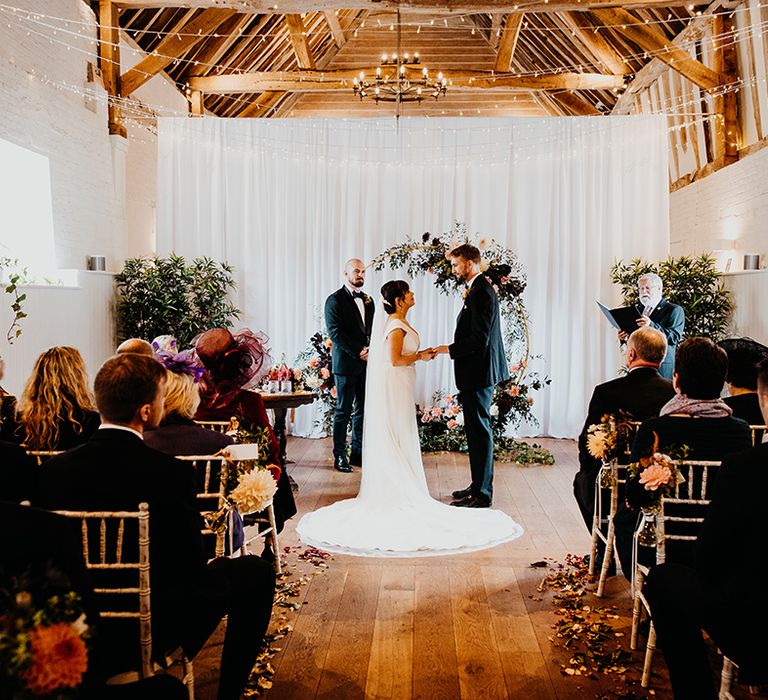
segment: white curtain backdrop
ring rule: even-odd
[[[620,362],[615,335],[596,309],[595,298],[608,304],[619,303],[618,291],[608,280],[613,261],[641,257],[656,260],[667,256],[669,242],[666,120],[659,116],[581,118],[435,119],[367,120],[236,120],[197,118],[159,118],[158,254],[206,255],[235,264],[242,325],[268,333],[274,358],[292,360],[319,326],[325,297],[341,285],[344,260],[355,256],[367,261],[410,236],[450,231],[455,220],[466,223],[469,232],[494,239],[516,252],[527,270],[528,286],[523,298],[531,316],[531,352],[541,358],[531,364],[553,379],[550,387],[539,393],[534,409],[540,425],[523,427],[520,433],[572,437],[579,433],[593,385],[616,375]],[[450,342],[461,299],[441,296],[426,277],[412,281],[418,302],[410,317],[426,346]],[[453,387],[450,361],[445,356],[419,368],[418,401],[423,403],[436,389]],[[366,290],[377,298],[382,282],[404,274],[388,271],[368,274]],[[311,433],[314,412],[304,407],[297,412],[296,433]]]

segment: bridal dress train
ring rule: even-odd
[[[328,552],[371,557],[408,557],[452,554],[489,548],[519,537],[524,529],[503,512],[490,509],[469,509],[449,506],[430,498],[422,462],[414,400],[415,366],[392,366],[386,347],[387,336],[397,327],[405,331],[402,354],[415,353],[419,347],[419,334],[406,323],[391,317],[379,305],[372,335],[366,389],[361,486],[357,498],[343,500],[305,515],[298,524],[297,531],[302,542]]]

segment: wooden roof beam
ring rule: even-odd
[[[119,106],[114,98],[120,94],[120,51],[119,20],[116,6],[109,0],[100,0],[99,7],[99,38],[98,53],[104,87],[108,94],[108,129],[110,134],[127,137],[127,130],[122,121],[122,117]]]
[[[553,92],[550,96],[562,105],[575,116],[597,116],[602,115],[600,111],[590,103],[586,101],[576,94],[570,91],[565,91],[561,92]]]
[[[524,15],[523,13],[507,14],[504,30],[501,36],[496,61],[494,67],[495,72],[506,73],[510,71],[512,60],[519,37]]]
[[[586,13],[578,12],[570,12],[559,15],[563,21],[572,33],[602,65],[607,71],[615,75],[625,75],[632,71],[624,61],[623,58],[611,45],[595,27],[590,21]]]
[[[241,37],[242,33],[255,17],[249,14],[244,15],[240,14],[232,16],[219,26],[217,33],[223,35],[217,38],[212,38],[205,42],[199,54],[194,57],[199,65],[192,65],[187,73],[187,77],[205,75],[215,66]]]
[[[718,74],[694,58],[685,50],[677,46],[660,31],[648,25],[638,23],[638,19],[624,9],[615,8],[591,10],[591,13],[600,23],[613,28],[626,36],[640,46],[643,50],[653,54],[657,58],[703,89],[707,90],[718,86],[720,82]]]
[[[342,48],[346,42],[346,38],[338,18],[334,11],[331,10],[322,12],[327,23],[337,47]]]
[[[286,14],[285,19],[289,32],[291,41],[297,60],[299,67],[305,69],[315,69],[315,63],[309,46],[303,21],[299,14]]]
[[[504,0],[412,0],[345,0],[343,8],[353,10],[395,10],[399,8],[404,12],[415,12],[424,11],[449,15],[490,13],[583,11],[595,8],[623,7],[630,8],[660,7],[664,8],[689,5],[691,0],[533,0],[528,4]],[[166,7],[171,3],[175,7],[198,8],[230,8],[242,13],[265,14],[299,14],[307,12],[332,11],[340,6],[339,0],[241,0],[116,0],[117,5],[126,9]]]
[[[171,34],[166,36],[153,48],[152,52],[132,68],[121,76],[121,93],[124,97],[129,95],[173,62],[174,59],[182,56],[201,41],[208,39],[208,35],[213,32],[224,22],[235,14],[235,9],[207,9],[181,28],[184,35],[178,34]]]
[[[322,92],[340,90],[352,91],[352,82],[362,69],[367,75],[374,75],[375,69],[348,68],[322,71],[318,70],[258,72],[190,78],[190,88],[208,94],[258,93],[268,91],[303,92]],[[533,75],[499,76],[490,71],[458,71],[444,70],[443,75],[449,82],[448,90],[476,90],[491,89],[528,91],[535,90],[608,90],[624,85],[621,76],[597,74],[568,73]],[[421,76],[420,69],[406,68],[406,75],[414,80]],[[396,74],[392,71],[387,77],[394,79]]]

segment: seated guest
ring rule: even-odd
[[[12,502],[31,501],[35,499],[36,491],[38,466],[35,460],[27,454],[25,450],[19,446],[5,441],[0,441],[0,501]]]
[[[195,423],[193,419],[199,407],[201,399],[198,382],[205,370],[189,350],[177,354],[159,353],[155,356],[168,370],[163,419],[158,427],[145,433],[145,443],[153,448],[170,455],[212,455],[234,442],[230,436],[204,428]]]
[[[116,354],[133,353],[150,356],[154,356],[154,351],[150,343],[145,340],[137,338],[131,338],[122,342],[116,349]]]
[[[765,494],[768,490],[768,443],[727,456],[722,462],[710,505],[697,540],[693,565],[663,564],[652,568],[644,587],[660,645],[664,653],[675,698],[679,700],[715,700],[718,696],[708,661],[701,630],[706,632],[721,651],[739,666],[739,681],[745,683],[765,683],[768,679],[765,663],[768,646],[765,640],[768,612],[763,599],[762,584],[768,574],[765,557],[760,553],[768,536],[768,522],[765,517]],[[758,372],[758,390],[762,418],[768,423],[768,360],[762,360]]]
[[[757,365],[764,359],[768,357],[768,347],[748,338],[735,338],[721,341],[717,344],[725,350],[728,356],[728,370],[726,381],[729,396],[723,399],[732,409],[735,417],[741,418],[751,425],[764,425],[764,419],[761,413],[757,393]]]
[[[748,448],[752,443],[750,427],[745,421],[732,417],[732,409],[719,398],[727,370],[727,355],[708,338],[692,337],[682,342],[677,350],[673,383],[678,394],[662,407],[659,417],[644,421],[639,428],[634,440],[630,457],[631,463],[651,454],[657,438],[659,451],[673,454],[684,447],[688,448],[687,459],[707,461],[721,461],[725,455]],[[633,534],[638,522],[639,512],[625,503],[620,506],[615,519],[616,529],[616,546],[624,575],[631,580],[632,575],[631,558]],[[630,484],[627,489],[628,500],[633,500],[633,490]]]
[[[253,666],[270,618],[274,591],[274,571],[270,565],[257,557],[221,558],[207,564],[202,549],[201,518],[196,504],[193,467],[144,445],[143,431],[156,428],[162,418],[167,370],[153,358],[128,352],[106,360],[95,380],[95,395],[103,423],[93,437],[85,444],[46,462],[41,472],[39,505],[52,509],[87,510],[135,510],[141,501],[150,504],[150,569],[152,585],[152,629],[155,655],[161,655],[181,644],[187,656],[194,657],[224,616],[228,617],[221,664],[219,700],[239,699]]]
[[[16,428],[15,414],[16,412],[16,398],[8,392],[0,384],[0,439],[7,440],[11,440],[15,432]],[[5,364],[4,359],[0,355],[0,383],[4,377]]]
[[[17,442],[23,443],[29,450],[66,450],[87,441],[97,429],[100,421],[94,405],[84,361],[79,351],[71,347],[52,347],[39,356],[19,401],[17,414],[18,426],[15,437]]]
[[[267,431],[269,443],[268,463],[282,466],[277,490],[273,502],[278,531],[282,529],[284,521],[296,514],[297,510],[287,474],[280,459],[279,445],[269,421],[263,399],[253,388],[257,385],[259,377],[268,369],[269,356],[264,344],[264,340],[245,328],[234,334],[223,328],[215,328],[203,333],[194,340],[195,351],[207,370],[202,380],[202,401],[195,418],[204,421],[227,421],[236,416],[246,428],[261,428]]]
[[[578,442],[580,468],[575,476],[573,484],[574,494],[587,527],[591,532],[595,494],[595,481],[602,462],[591,456],[587,449],[587,435],[589,426],[599,423],[603,415],[610,414],[617,416],[623,411],[631,420],[641,421],[658,415],[660,410],[675,394],[672,383],[660,377],[658,369],[665,356],[667,347],[666,337],[659,331],[648,326],[635,331],[628,337],[626,358],[627,374],[596,386],[591,399],[585,423]]]
[[[83,557],[82,543],[76,528],[70,527],[71,521],[52,513],[34,508],[7,503],[0,503],[0,584],[4,587],[16,581],[24,581],[23,591],[32,597],[32,605],[55,593],[61,595],[75,592],[80,600],[78,606],[84,615],[89,634],[86,668],[79,689],[79,697],[92,700],[185,700],[188,696],[184,685],[173,676],[160,674],[139,681],[118,685],[106,685],[105,663],[110,652],[100,631],[101,622]],[[71,660],[71,649],[64,649],[62,654]],[[4,673],[0,670],[0,688]]]

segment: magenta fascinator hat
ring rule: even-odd
[[[207,371],[191,348],[177,353],[160,350],[156,351],[155,355],[155,359],[165,366],[166,369],[177,374],[186,374],[192,377],[195,383],[199,382]]]

